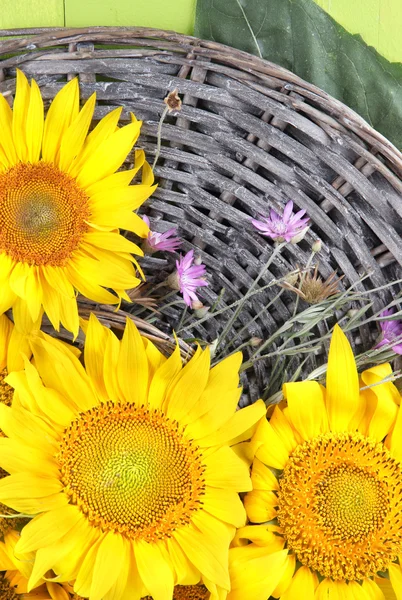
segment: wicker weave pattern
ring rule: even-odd
[[[45,99],[51,100],[66,80],[78,74],[84,99],[96,90],[98,99],[96,119],[118,105],[124,105],[123,120],[131,110],[145,122],[140,142],[150,159],[155,152],[157,127],[166,94],[176,87],[183,100],[182,111],[169,114],[162,128],[162,151],[155,173],[161,183],[146,209],[156,229],[162,232],[176,224],[185,241],[184,251],[194,246],[211,274],[211,285],[201,293],[205,304],[212,304],[224,287],[223,307],[244,295],[273,247],[251,227],[250,218],[273,208],[281,212],[286,201],[291,198],[298,209],[305,208],[312,220],[312,227],[300,245],[289,245],[260,282],[260,286],[306,262],[314,239],[322,239],[323,249],[319,256],[319,273],[325,278],[335,269],[345,276],[344,285],[356,282],[365,271],[372,274],[357,289],[368,289],[402,277],[402,153],[343,104],[279,66],[225,46],[164,31],[139,28],[92,28],[83,30],[32,30],[9,32],[0,31],[0,35],[17,34],[24,37],[0,42],[0,92],[14,94],[16,66],[38,81]],[[263,338],[290,317],[295,297],[285,294],[275,302],[273,310],[257,318],[243,337],[256,336]],[[245,383],[250,396],[254,399],[269,381],[269,370],[260,364]],[[279,291],[275,287],[251,300],[239,319],[244,325]],[[231,312],[183,335],[214,339]],[[149,258],[142,263],[153,280],[160,282],[172,267],[163,259]],[[373,344],[377,331],[364,326],[355,341],[362,349]],[[166,319],[175,325],[182,311],[170,307],[161,318],[159,326],[167,330]],[[376,298],[378,308],[391,297],[386,290]]]

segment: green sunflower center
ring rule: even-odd
[[[51,164],[40,162],[35,164],[19,163],[0,175],[0,252],[5,252],[18,262],[26,262],[33,265],[63,266],[70,255],[77,247],[83,235],[88,229],[86,222],[89,217],[88,197],[77,185],[74,179]]]
[[[293,551],[300,562],[325,577],[335,580],[351,580],[358,581],[386,570],[402,551],[402,467],[383,445],[356,433],[327,433],[297,446],[290,457],[279,482],[278,503],[278,520],[288,547]]]
[[[199,508],[204,488],[203,470],[200,451],[184,435],[178,423],[169,419],[160,411],[137,407],[131,404],[116,404],[108,402],[81,414],[65,432],[60,451],[61,478],[71,502],[77,505],[92,524],[106,530],[118,532],[131,539],[138,538],[153,541],[166,537],[177,527],[189,523],[193,512]]]

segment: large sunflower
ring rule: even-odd
[[[386,598],[402,599],[402,416],[399,391],[391,382],[379,383],[391,374],[391,365],[381,365],[363,372],[360,384],[352,351],[346,337],[337,325],[333,334],[329,354],[326,388],[313,381],[285,384],[283,391],[288,405],[283,409],[276,407],[270,419],[261,421],[252,440],[256,454],[252,469],[253,490],[245,498],[245,507],[251,524],[241,529],[236,536],[239,546],[231,549],[231,570],[233,590],[227,597],[231,600],[266,600],[269,595],[286,600],[384,600],[383,591],[391,584],[394,594],[388,589]]]
[[[141,337],[132,322],[128,320],[122,342],[92,316],[88,327],[84,353],[85,369],[76,357],[61,352],[46,340],[38,338],[33,345],[35,367],[27,361],[25,372],[12,373],[6,380],[16,389],[12,407],[0,406],[0,426],[8,437],[0,440],[0,465],[12,475],[0,481],[0,500],[12,508],[37,516],[23,529],[17,552],[37,551],[30,583],[31,588],[51,568],[62,581],[75,581],[74,592],[92,600],[137,600],[148,595],[157,600],[171,600],[175,585],[194,585],[201,581],[209,589],[229,589],[228,549],[236,528],[245,524],[245,512],[237,492],[251,490],[249,466],[230,446],[249,438],[255,424],[266,412],[262,402],[235,412],[240,393],[238,371],[242,355],[233,355],[210,370],[209,351],[199,349],[184,367],[181,362],[179,348],[166,360],[152,343]]]
[[[76,335],[79,327],[76,297],[76,291],[95,301],[109,304],[118,303],[121,298],[129,299],[124,291],[139,284],[132,254],[143,255],[138,246],[119,234],[119,227],[146,237],[149,228],[134,212],[152,193],[153,176],[142,151],[136,153],[135,169],[116,173],[137,140],[141,125],[132,114],[132,122],[119,129],[117,125],[121,111],[120,107],[106,115],[88,135],[95,106],[95,93],[91,96],[80,111],[78,80],[73,79],[59,91],[52,103],[45,119],[41,94],[35,80],[30,85],[22,72],[17,70],[17,87],[13,111],[0,93],[0,315],[12,307],[16,323],[36,321],[43,308],[55,328],[61,323]],[[128,185],[142,165],[144,174],[142,185]]]

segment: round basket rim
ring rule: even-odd
[[[172,30],[135,26],[93,26],[89,27],[53,27],[4,29],[0,30],[0,37],[13,39],[0,40],[0,54],[12,52],[25,49],[29,52],[37,49],[37,43],[32,47],[32,40],[25,36],[36,36],[40,43],[45,43],[49,46],[56,46],[62,43],[77,43],[87,41],[84,36],[89,36],[92,41],[109,42],[113,39],[120,42],[133,38],[162,39],[167,42],[173,42],[189,46],[202,54],[203,49],[207,51],[212,59],[211,51],[218,53],[214,58],[225,59],[230,58],[237,68],[247,71],[255,75],[270,75],[274,72],[276,77],[294,85],[299,85],[329,104],[338,121],[349,129],[356,129],[367,134],[372,138],[372,142],[381,147],[382,152],[391,160],[400,172],[402,178],[402,152],[389,140],[374,128],[362,117],[358,113],[317,86],[305,80],[284,67],[249,53],[224,44],[176,32]]]

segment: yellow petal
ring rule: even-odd
[[[248,546],[238,548],[234,548],[229,552],[231,583],[231,590],[228,595],[228,600],[267,600],[280,581],[286,569],[288,551],[284,550],[270,554],[265,552],[255,557],[254,548]]]
[[[186,416],[190,410],[198,401],[207,383],[210,370],[210,354],[208,349],[203,352],[199,347],[195,354],[178,374],[175,379],[170,385],[166,394],[166,413],[169,418],[175,419],[181,422],[188,422]]]
[[[289,417],[294,427],[300,434],[304,440],[308,440],[317,436],[326,430],[327,426],[327,418],[322,390],[319,384],[313,381],[304,381],[297,383],[287,383],[283,385],[283,392],[289,407]]]
[[[285,571],[280,581],[275,589],[273,590],[272,595],[275,598],[283,598],[283,593],[288,589],[293,577],[295,571],[296,563],[296,559],[294,554],[288,554],[286,566]],[[305,600],[304,595],[302,600]]]
[[[0,437],[0,463],[3,469],[8,473],[12,474],[24,471],[28,471],[40,476],[55,478],[59,477],[59,471],[56,463],[53,457],[40,449],[29,448],[20,441],[8,438]]]
[[[83,148],[72,164],[69,171],[70,175],[75,178],[82,167],[95,150],[96,148],[116,131],[117,125],[122,111],[122,107],[118,107],[103,117],[92,131],[88,135]],[[92,188],[88,188],[87,192],[89,193]]]
[[[278,535],[279,526],[263,524],[261,525],[250,525],[240,528],[236,533],[236,535],[232,543],[232,547],[243,546],[245,541],[251,541],[255,546],[259,546],[264,549],[264,554],[271,554],[279,551],[283,549],[285,544],[284,538],[280,535]]]
[[[364,392],[367,394],[374,397],[375,401],[371,404],[375,406],[374,412],[368,425],[368,436],[378,441],[382,441],[391,429],[397,416],[398,408],[396,401],[399,395],[398,390],[392,382],[378,383],[393,372],[390,365],[379,365],[363,372],[361,377],[365,386],[374,386]]]
[[[42,578],[50,569],[54,568],[57,564],[76,550],[77,542],[88,536],[88,531],[90,527],[83,515],[74,526],[63,536],[57,539],[53,544],[40,547],[35,554],[35,560],[32,572],[29,578],[29,589],[35,588]],[[61,571],[60,574],[63,581],[66,574]],[[82,551],[82,544],[80,549]]]
[[[391,583],[394,592],[396,596],[396,600],[402,600],[402,570],[401,566],[395,563],[389,564],[388,570]]]
[[[269,420],[269,422],[272,427],[281,440],[287,451],[291,453],[296,446],[300,443],[296,440],[295,433],[284,411],[279,408],[279,406],[275,406],[274,410]],[[289,410],[290,409],[286,408],[287,414],[289,414]]]
[[[334,431],[348,431],[350,426],[362,412],[362,401],[359,394],[359,387],[358,376],[355,361],[351,347],[345,335],[337,324],[332,335],[328,359],[328,366],[326,382],[326,403],[330,427]]]
[[[18,157],[21,161],[26,162],[28,158],[28,152],[26,140],[26,124],[31,91],[29,85],[28,81],[24,73],[17,68],[17,83],[13,109],[13,114],[12,129],[14,142]]]
[[[60,145],[60,152],[58,164],[60,170],[68,172],[70,166],[75,157],[78,155],[82,148],[88,132],[89,127],[91,123],[96,101],[96,92],[89,97],[82,109],[74,119],[64,133]]]
[[[281,600],[300,600],[301,597],[304,600],[314,600],[315,589],[318,587],[318,579],[315,573],[313,573],[307,566],[303,566],[298,569],[294,575],[290,585],[283,595],[281,596]]]
[[[282,470],[289,458],[289,453],[279,437],[266,419],[262,419],[259,424],[255,433],[252,439],[252,443],[255,445],[256,451],[256,456],[265,464]]]
[[[150,407],[160,409],[165,399],[165,394],[169,385],[182,368],[180,349],[179,345],[177,343],[175,350],[171,355],[156,371],[151,381],[148,397],[148,402]]]
[[[204,458],[204,463],[206,467],[205,472],[205,477],[209,486],[213,487],[226,489],[240,492],[251,490],[252,486],[248,467],[229,447],[223,446],[215,452]]]
[[[175,573],[176,584],[185,585],[193,585],[198,583],[200,579],[200,572],[189,560],[185,553],[175,539],[173,537],[167,538],[166,543],[173,569]]]
[[[165,560],[157,543],[148,543],[143,540],[139,540],[134,543],[134,549],[138,570],[145,587],[154,600],[165,600],[173,596],[174,580],[172,571],[170,566]]]
[[[76,506],[68,505],[67,506],[41,514],[33,519],[23,528],[20,539],[16,547],[17,553],[24,553],[36,550],[39,548],[55,543],[59,538],[67,534],[79,521],[82,517],[79,510]]]
[[[53,478],[48,478],[40,477],[36,475],[28,473],[18,473],[6,477],[0,480],[0,501],[8,505],[13,507],[14,501],[23,498],[39,498],[52,495],[61,491],[63,486],[59,481]]]
[[[45,162],[57,162],[63,135],[77,115],[79,110],[79,90],[77,78],[74,78],[63,87],[56,95],[51,104],[46,117],[44,128],[42,150],[42,157]]]
[[[0,370],[4,369],[7,365],[7,351],[10,337],[14,327],[12,322],[6,315],[2,314],[0,317]]]
[[[244,504],[249,520],[253,523],[264,523],[270,521],[276,517],[277,512],[276,508],[278,505],[278,500],[276,495],[272,491],[254,490],[246,494],[244,500]]]
[[[222,564],[222,560],[220,555],[221,547],[221,542],[216,535],[213,544],[206,543],[204,535],[192,526],[189,526],[176,529],[173,533],[173,537],[178,543],[189,560],[199,569],[200,573],[216,583],[225,589],[229,589],[229,577],[227,565]]]
[[[219,519],[236,527],[241,527],[245,525],[246,519],[246,512],[238,494],[229,490],[218,489],[208,486],[207,485],[204,494],[202,498],[203,508],[210,514]]]
[[[39,88],[35,80],[32,80],[28,110],[27,114],[26,129],[27,158],[29,162],[34,163],[38,161],[40,157],[42,144],[44,121],[44,111],[43,102]]]
[[[146,404],[148,383],[148,362],[144,346],[143,340],[131,319],[127,318],[124,334],[120,346],[120,350],[117,371],[119,386],[122,391],[127,402],[135,403],[139,406]]]
[[[0,140],[0,145],[7,160],[7,163],[4,163],[7,168],[16,164],[18,160],[12,134],[12,129],[13,113],[7,101],[4,96],[0,93],[0,130],[2,133]]]
[[[249,406],[239,410],[215,433],[196,440],[199,447],[214,446],[228,443],[235,439],[238,443],[239,442],[249,439],[254,432],[253,427],[257,424],[259,420],[265,416],[266,410],[265,403],[261,400],[258,401]]]
[[[87,159],[76,177],[78,185],[85,189],[95,182],[115,172],[122,164],[137,139],[141,126],[137,123],[131,123],[118,130],[105,140],[101,142],[98,146]]]
[[[104,537],[99,546],[95,561],[92,579],[90,598],[93,600],[101,600],[118,578],[122,569],[122,563],[124,556],[124,548],[122,535],[108,532]]]
[[[79,360],[71,352],[68,356],[61,350],[45,340],[38,338],[32,342],[32,347],[35,358],[37,368],[41,378],[46,386],[55,389],[60,395],[65,397],[76,407],[81,410],[88,410],[98,404],[91,382],[85,370]]]
[[[368,600],[391,600],[391,598],[386,598],[383,592],[377,584],[376,582],[367,578],[363,580],[362,587],[368,596]]]
[[[273,472],[266,466],[256,457],[253,462],[252,469],[251,478],[253,486],[253,490],[275,491],[279,489],[278,481]]]
[[[75,584],[74,585],[74,591],[80,596],[90,596],[92,582],[96,559],[100,544],[101,544],[106,534],[102,534],[90,547],[84,556],[84,560],[81,556],[79,571],[77,575]]]
[[[84,349],[84,357],[86,370],[94,385],[98,395],[105,401],[109,400],[104,380],[104,368],[108,366],[104,364],[106,347],[108,340],[113,334],[107,327],[103,326],[95,316],[91,313],[89,320]],[[117,363],[109,366],[112,370],[117,368]]]

